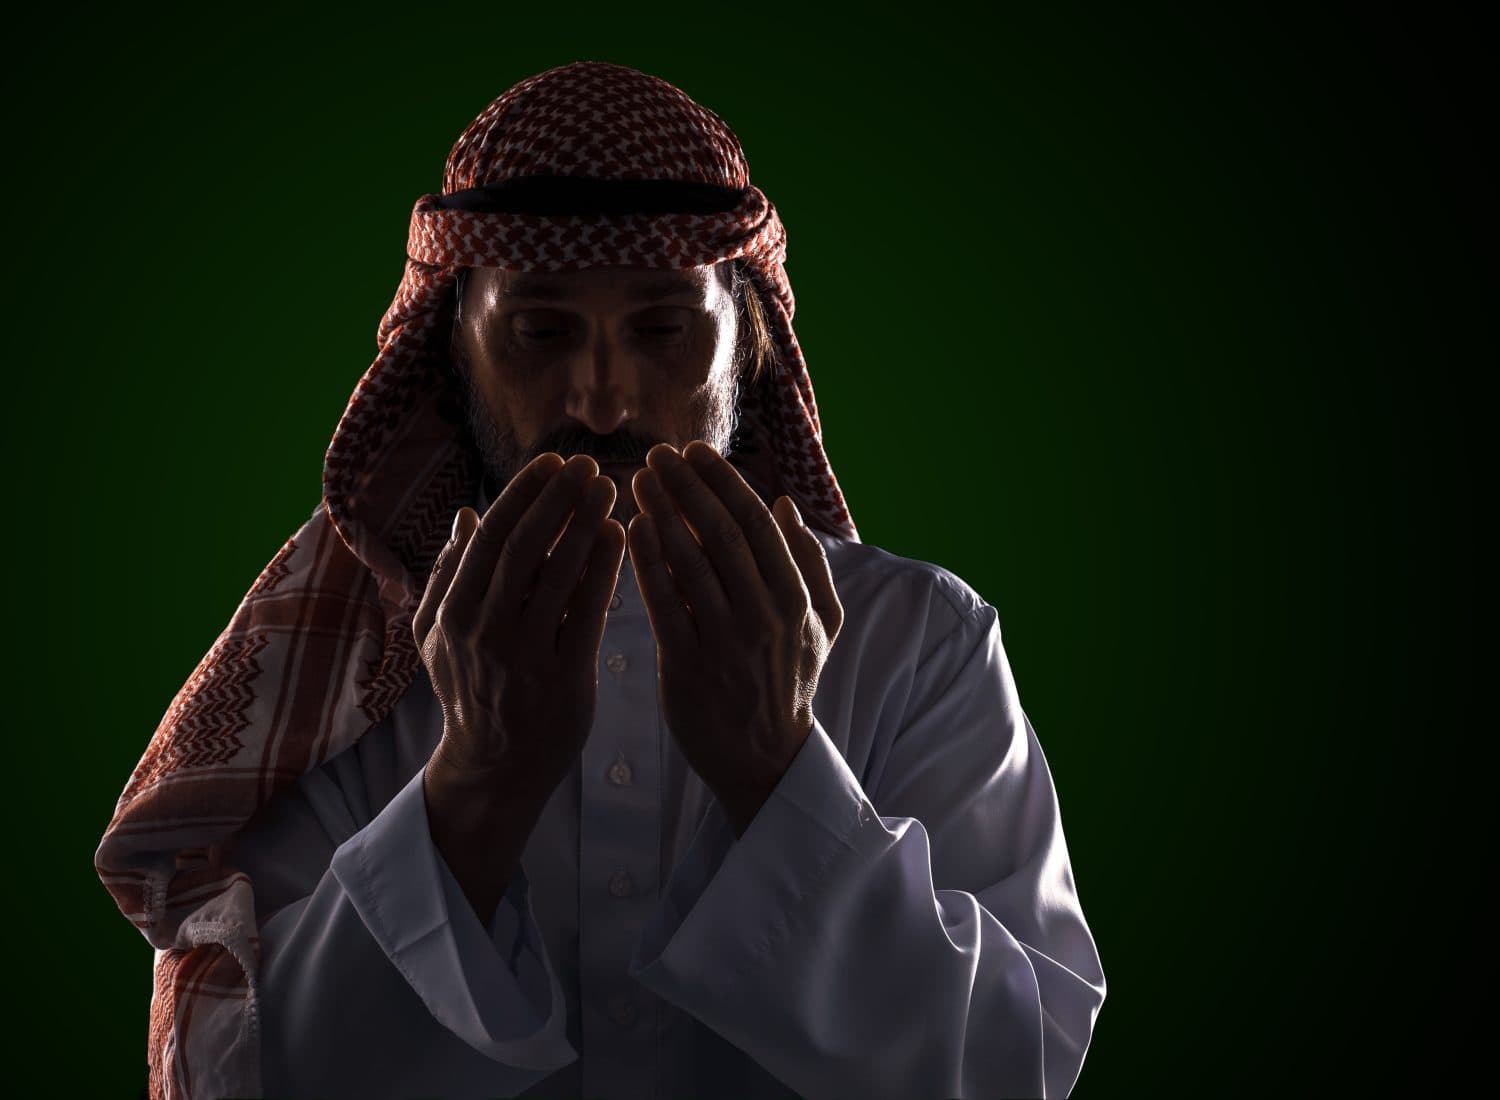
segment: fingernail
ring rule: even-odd
[[[460,522],[462,514],[462,509],[461,507],[455,515],[452,530],[450,536],[450,542],[454,541],[458,538],[460,530]]]
[[[805,526],[805,523],[802,518],[800,512],[795,503],[789,496],[788,500],[793,512],[794,518],[799,526]]]

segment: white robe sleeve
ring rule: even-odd
[[[922,663],[877,790],[868,797],[820,722],[740,839],[715,801],[635,947],[629,974],[727,1039],[805,1098],[1065,1097],[1078,1077],[1107,986],[1074,886],[1054,786],[1035,732],[1021,708],[993,607],[983,603]]]
[[[360,821],[355,808],[366,805],[363,789],[353,797],[342,787],[358,773],[346,762],[340,768],[316,768],[274,799],[236,840],[232,860],[252,878],[260,914],[263,894],[274,910],[260,917],[259,1026],[265,1095],[372,1096],[482,1079],[500,1095],[523,1091],[578,1057],[566,1038],[566,1004],[531,911],[527,880],[519,868],[488,929],[482,925],[429,833],[421,769],[372,820]]]

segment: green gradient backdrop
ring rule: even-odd
[[[1167,25],[1076,17],[975,26],[967,17],[820,24],[806,5],[794,12],[688,9],[675,20],[434,8],[423,15],[242,14],[232,22],[109,17],[23,36],[5,78],[11,142],[10,363],[23,388],[6,416],[17,503],[7,547],[15,587],[20,759],[11,991],[37,1029],[15,1082],[135,1097],[143,1080],[152,951],[116,910],[91,867],[114,802],[167,706],[269,558],[318,503],[323,455],[400,277],[411,202],[439,185],[450,144],[487,101],[524,76],[580,57],[619,61],[667,78],[730,122],[789,230],[788,268],[831,457],[865,542],[952,568],[998,608],[1021,696],[1053,768],[1079,891],[1110,986],[1075,1096],[1321,1090],[1437,1084],[1466,1053],[1465,1018],[1450,999],[1477,975],[1460,931],[1478,888],[1461,846],[1487,805],[1456,793],[1478,739],[1467,696],[1477,662],[1471,372],[1492,369],[1493,279],[1481,233],[1471,73],[1433,32],[1369,13],[1352,25],[1274,24],[1243,15]],[[1447,27],[1443,42],[1474,41],[1473,28]]]

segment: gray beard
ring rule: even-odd
[[[680,443],[643,436],[626,428],[601,436],[574,419],[540,438],[530,449],[522,447],[508,419],[502,421],[493,416],[455,342],[453,368],[461,381],[468,428],[482,462],[486,497],[493,502],[521,469],[542,453],[556,452],[566,460],[574,454],[589,454],[599,462],[622,462],[644,467],[647,452],[659,442],[671,442],[680,449],[692,439],[702,439],[727,458],[732,454],[739,427],[742,383],[737,370],[732,380],[726,379],[708,386],[693,404],[690,435]],[[630,486],[633,469],[615,477],[616,497],[610,516],[626,527],[639,509]]]

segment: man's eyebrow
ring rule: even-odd
[[[498,298],[508,301],[520,300],[561,301],[570,298],[570,291],[559,283],[536,277],[530,278],[520,277],[498,291]],[[679,294],[701,294],[701,287],[696,281],[678,277],[663,277],[637,284],[629,293],[631,300],[638,302],[655,301]]]

